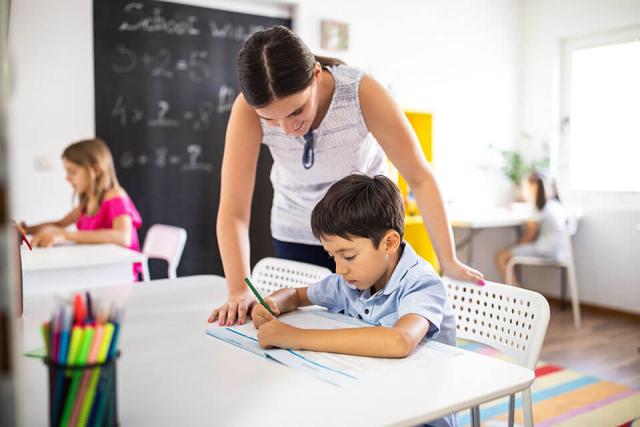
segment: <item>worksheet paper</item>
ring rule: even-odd
[[[207,329],[207,334],[243,349],[267,358],[271,358],[290,367],[304,371],[324,381],[340,386],[349,384],[366,377],[390,370],[418,366],[429,363],[436,363],[444,357],[451,357],[462,353],[459,349],[432,341],[424,341],[418,345],[412,354],[403,359],[392,359],[367,357],[301,350],[267,349],[260,348],[257,341],[257,331],[252,324],[248,324],[225,327],[212,327]],[[334,329],[372,326],[357,319],[347,316],[328,312],[324,310],[297,310],[277,317],[282,321],[296,327],[308,329]]]

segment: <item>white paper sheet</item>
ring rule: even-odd
[[[251,323],[243,325],[228,327],[214,327],[207,329],[207,334],[264,357],[270,357],[290,367],[302,370],[329,383],[341,386],[352,383],[360,379],[392,369],[418,366],[428,363],[433,363],[444,357],[449,357],[463,353],[456,348],[432,341],[424,341],[418,345],[412,354],[405,358],[399,359],[391,359],[356,356],[322,352],[315,352],[303,350],[261,349],[256,341],[257,331]],[[336,329],[371,326],[351,317],[332,313],[322,310],[297,310],[278,317],[281,321],[300,328],[313,329]]]

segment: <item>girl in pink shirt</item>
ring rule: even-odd
[[[79,202],[73,210],[60,220],[31,226],[23,225],[27,233],[33,234],[31,244],[46,247],[68,241],[79,243],[114,243],[138,251],[140,247],[137,231],[142,223],[140,215],[126,192],[119,184],[116,176],[113,159],[110,150],[102,140],[96,138],[77,142],[67,147],[61,155],[66,172],[66,178],[73,188]],[[137,263],[134,267],[134,275],[142,271],[141,266]],[[76,224],[77,231],[66,230],[72,223]]]

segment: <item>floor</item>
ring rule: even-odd
[[[546,338],[539,359],[587,374],[640,389],[640,317],[592,307],[581,307],[582,325],[578,331],[574,328],[571,310],[569,306],[562,311],[559,302],[551,300],[551,316]]]

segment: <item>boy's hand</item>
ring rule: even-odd
[[[254,327],[258,329],[265,323],[275,319],[280,313],[279,309],[273,300],[269,298],[266,298],[265,301],[275,316],[270,313],[258,302],[253,303],[253,307],[251,311],[251,315],[253,322]]]
[[[301,329],[289,325],[276,319],[275,319],[262,324],[258,330],[257,337],[261,348],[277,347],[287,349],[298,349],[297,334]]]

